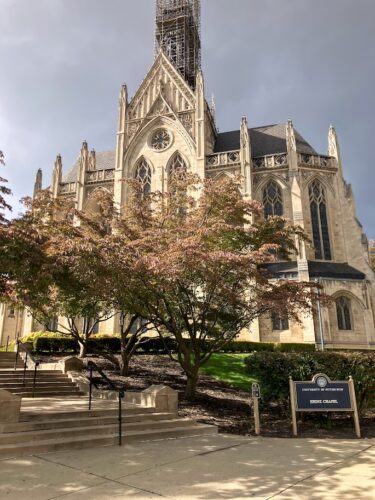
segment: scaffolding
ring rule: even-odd
[[[156,17],[155,48],[155,57],[159,54],[160,50],[164,51],[174,65],[193,89],[195,89],[197,72],[201,67],[201,57],[200,18],[201,9],[200,0],[156,0]]]

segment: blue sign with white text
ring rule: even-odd
[[[351,399],[351,395],[349,386],[349,382],[332,382],[325,375],[320,375],[314,378],[313,382],[295,382],[296,396],[296,411],[336,411],[352,411],[353,407]]]

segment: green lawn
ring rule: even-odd
[[[207,363],[202,367],[201,372],[223,382],[228,383],[237,388],[250,391],[251,389],[251,384],[256,380],[250,376],[252,375],[245,373],[244,359],[250,355],[245,353],[238,354],[222,353],[218,353],[213,355]]]

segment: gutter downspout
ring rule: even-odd
[[[323,322],[322,317],[320,300],[319,299],[320,294],[320,290],[321,289],[317,288],[318,298],[317,304],[318,310],[319,325],[320,335],[320,348],[323,353],[325,351],[324,336]],[[319,284],[320,284],[320,280],[316,278],[315,282]]]

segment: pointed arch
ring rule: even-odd
[[[152,186],[152,168],[150,164],[143,155],[137,162],[134,171],[134,179],[138,181],[142,188],[142,197],[148,196],[151,192]]]
[[[349,331],[353,330],[353,320],[351,299],[345,295],[341,295],[336,298],[335,302],[336,306],[336,312],[338,329],[342,331]]]
[[[278,182],[271,178],[263,188],[262,193],[262,200],[264,208],[264,214],[265,218],[273,216],[282,216],[284,213],[284,206],[282,190]]]
[[[315,258],[319,260],[331,260],[332,258],[328,221],[327,204],[327,197],[325,188],[319,179],[314,179],[309,185],[308,191],[309,195],[310,210],[313,240],[315,251]]]
[[[175,175],[180,176],[185,176],[189,168],[189,164],[182,154],[177,150],[171,157],[167,164],[166,171],[168,178]]]

